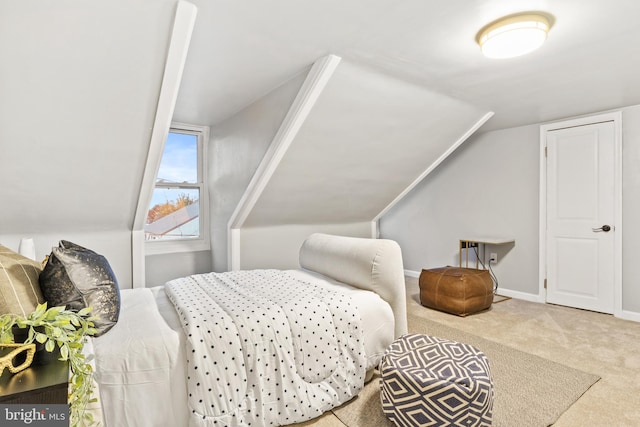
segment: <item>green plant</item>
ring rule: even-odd
[[[52,352],[58,346],[61,360],[68,360],[71,371],[70,383],[72,388],[69,396],[70,426],[94,425],[93,415],[85,409],[88,404],[98,400],[91,397],[94,387],[92,366],[82,352],[87,336],[93,336],[96,332],[93,322],[94,318],[90,316],[90,308],[85,308],[77,312],[68,310],[63,306],[48,308],[46,303],[38,305],[34,312],[30,313],[26,318],[10,314],[0,315],[0,343],[14,343],[13,327],[28,328],[28,338],[23,342],[28,343],[36,342],[44,345],[45,351]]]

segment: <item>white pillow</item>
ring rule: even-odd
[[[373,291],[390,304],[394,312],[396,337],[407,333],[406,302],[406,291],[401,250],[396,241],[385,239],[375,239],[348,237],[316,233],[307,238],[300,249],[299,261],[302,268],[316,272],[336,280],[359,288]]]

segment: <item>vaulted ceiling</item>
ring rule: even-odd
[[[491,113],[412,83],[349,62],[333,56],[335,70],[325,73],[326,82],[296,130],[291,142],[266,182],[244,223],[248,227],[294,224],[329,224],[373,221],[383,214],[394,202],[420,180],[428,170],[459,145],[490,117]]]
[[[215,126],[298,74],[305,72],[316,60],[330,54],[343,58],[349,69],[363,75],[360,85],[328,87],[328,94],[355,109],[379,108],[378,102],[366,106],[367,76],[384,76],[411,90],[478,110],[496,113],[480,130],[502,128],[551,120],[640,103],[640,85],[636,84],[640,68],[640,2],[629,0],[480,1],[452,0],[441,2],[418,0],[264,0],[192,0],[199,10],[174,113],[175,121]],[[176,0],[57,0],[53,2],[25,0],[0,2],[0,178],[3,182],[2,205],[0,232],[19,232],[27,226],[36,231],[53,229],[129,229],[133,221],[154,122],[176,5]],[[545,10],[557,18],[545,46],[527,56],[505,60],[492,60],[482,57],[474,40],[477,30],[497,17],[524,10]],[[335,124],[332,135],[346,131],[338,111],[328,110],[321,99],[317,106],[327,114],[310,117],[301,133],[309,142],[318,138],[307,131],[322,125],[319,116]],[[255,205],[256,215],[248,219],[256,224],[267,221],[273,202]],[[398,134],[389,133],[388,140],[407,135],[406,123],[400,121]],[[298,154],[291,150],[292,161],[281,165],[294,171]],[[287,188],[277,173],[272,182]],[[365,202],[384,204],[373,195]],[[366,113],[358,112],[353,119],[363,119]]]
[[[91,1],[57,0],[53,2],[25,1],[0,1],[0,178],[1,186],[0,233],[25,233],[124,230],[130,229],[139,195],[141,181],[157,104],[176,6],[175,1]]]
[[[226,118],[300,72],[326,54],[335,54],[360,66],[385,73],[496,113],[483,129],[504,128],[546,121],[640,103],[640,86],[636,83],[640,66],[640,26],[636,24],[640,11],[640,2],[629,0],[484,0],[480,1],[368,0],[340,1],[287,0],[247,1],[192,0],[199,12],[175,114],[178,121],[214,124]],[[483,57],[474,39],[477,31],[486,24],[501,16],[526,10],[545,10],[557,18],[546,44],[540,49],[526,56],[505,60],[491,60]]]

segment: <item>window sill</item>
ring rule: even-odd
[[[145,242],[145,255],[154,255],[189,252],[206,251],[210,250],[210,242],[202,239],[189,241],[185,240],[165,241],[157,242],[149,241]]]

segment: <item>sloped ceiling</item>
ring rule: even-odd
[[[477,1],[461,0],[434,1],[416,0],[325,0],[321,1],[279,0],[254,1],[192,0],[200,10],[175,114],[177,121],[215,125],[261,97],[327,54],[333,54],[390,74],[494,112],[494,116],[482,129],[499,129],[548,121],[640,103],[640,85],[636,84],[640,67],[640,2],[627,0],[481,0]],[[543,10],[555,15],[556,22],[544,47],[526,56],[506,60],[491,60],[482,56],[474,38],[480,28],[499,17],[526,10]]]
[[[345,61],[301,130],[298,143],[318,151],[316,166],[335,175],[337,167],[326,164],[314,128],[326,126],[333,142],[346,122],[337,114],[339,102],[375,113],[381,102],[365,103],[367,84],[375,80],[385,89],[401,92],[414,85],[426,100],[437,95],[483,111],[496,111],[483,130],[531,124],[640,103],[640,85],[636,84],[640,63],[639,2],[624,0],[539,0],[507,1],[501,0],[428,2],[423,0],[331,0],[321,1],[275,0],[257,1],[192,0],[199,12],[174,115],[175,121],[214,126],[300,73],[326,54],[337,54]],[[0,234],[43,231],[131,229],[153,126],[176,0],[22,0],[0,2],[0,168],[1,190]],[[329,221],[334,202],[326,193],[321,207],[309,194],[333,191],[342,203],[349,198],[351,216],[368,216],[385,204],[376,190],[367,195],[354,190],[357,178],[347,175],[331,188],[320,172],[305,171],[302,184],[290,183],[288,177],[305,154],[294,147],[247,219],[251,225],[291,220],[274,218],[275,206],[288,208],[296,218],[307,214],[282,195],[299,194]],[[478,29],[496,18],[519,11],[544,9],[557,18],[546,45],[530,55],[503,61],[483,59],[473,38]],[[437,143],[434,129],[421,129],[435,138],[425,137],[385,156],[410,168],[413,158],[408,153]],[[362,125],[361,134],[351,136],[350,142],[376,137],[366,124],[364,113],[351,118]],[[419,138],[407,131],[375,140],[375,144],[390,144]],[[387,193],[400,187],[394,176],[405,172],[395,170],[377,184]],[[361,159],[382,170],[386,167],[373,149]],[[362,166],[345,159],[360,156],[354,152],[339,158],[345,170]],[[384,114],[378,128],[382,137],[391,117]],[[405,97],[404,101],[420,108],[420,98]],[[422,166],[427,167],[434,153],[423,153]],[[341,151],[344,146],[330,141],[331,150]],[[419,116],[418,127],[431,116]],[[406,124],[404,116],[397,116],[398,124]]]
[[[244,223],[245,227],[254,227],[291,224],[323,224],[374,221],[386,208],[472,128],[488,118],[487,111],[420,86],[342,59],[332,73],[318,98],[261,193]]]
[[[53,2],[22,0],[0,3],[0,163],[0,180],[2,184],[2,211],[0,215],[0,233],[29,232],[131,229],[147,153],[176,5],[176,1],[87,1],[57,0]]]

